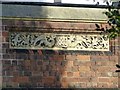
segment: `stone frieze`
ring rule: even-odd
[[[11,32],[9,36],[10,40],[9,38],[10,44],[10,48],[17,49],[41,49],[62,50],[75,50],[92,51],[109,51],[109,40],[107,36],[107,35],[91,34],[67,34],[51,33],[35,33],[29,32],[31,33],[25,32]]]

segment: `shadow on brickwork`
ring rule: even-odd
[[[65,55],[56,51],[42,50],[37,50],[19,49],[10,49],[9,44],[8,35],[6,35],[3,37],[7,39],[6,40],[2,47],[3,49],[3,59],[5,60],[2,60],[3,68],[3,73],[2,71],[3,77],[3,88],[16,88],[21,87],[19,88],[27,87],[25,88],[37,87],[41,88],[48,87],[46,88],[62,87],[66,87],[61,84],[62,78],[66,64]],[[3,20],[3,25],[6,27],[2,30],[8,33],[12,31],[19,32],[37,32],[35,33],[42,32],[50,32],[49,29],[51,30],[52,26],[48,23],[45,21],[30,21],[26,19],[25,21],[20,18],[18,19],[20,20]],[[6,11],[4,11],[5,15],[11,15],[11,13],[10,11],[14,8],[13,12],[13,15],[18,15],[16,12],[21,13],[20,15],[23,17],[26,17],[22,15],[27,15],[27,17],[31,17],[32,15],[32,8],[25,12],[25,9],[21,7],[21,9],[16,9],[18,8],[17,6],[15,7],[17,8],[11,6],[9,9],[9,6],[6,6]],[[48,17],[47,16],[47,10],[43,11],[42,9],[39,9],[39,12],[37,12],[35,14],[39,13],[40,14],[40,16],[44,18]],[[17,11],[15,12],[15,10],[19,10]],[[43,12],[45,13],[41,13]]]
[[[3,61],[3,69],[4,67],[3,73],[4,77],[3,79],[3,83],[7,88],[12,87],[30,87],[37,87],[42,88],[46,87],[48,88],[59,87],[63,87],[61,83],[62,77],[63,76],[66,63],[65,56],[63,55],[59,55],[58,52],[54,51],[44,50],[45,51],[37,50],[17,50],[13,49],[15,50],[11,50],[11,54],[12,52],[13,54],[12,58],[17,59],[11,61],[9,60]]]
[[[111,50],[108,52],[101,52],[81,51],[60,51],[46,50],[42,50],[14,49],[9,49],[9,40],[5,39],[7,43],[2,44],[3,52],[3,58],[4,60],[2,61],[3,67],[3,88],[19,88],[17,87],[24,88],[59,88],[63,87],[68,88],[75,88],[90,87],[94,87],[98,88],[97,86],[104,88],[105,87],[109,87],[104,83],[100,84],[98,80],[97,84],[96,82],[98,79],[98,74],[101,78],[102,81],[103,77],[109,77],[111,78],[114,73],[114,70],[108,70],[110,69],[109,63],[106,62],[111,62],[111,68],[115,68],[114,67],[117,61],[117,57],[114,52],[117,52],[112,48],[116,48],[111,46]],[[4,25],[6,21],[6,24],[10,26],[8,30],[17,31],[17,32],[21,31],[36,32],[38,33],[43,31],[44,32],[52,32],[47,29],[53,30],[52,26],[48,23],[36,21],[24,21],[20,20],[12,21],[13,22],[5,20]],[[116,86],[118,82],[117,81],[117,74],[114,79],[113,86],[117,87]],[[107,73],[109,71],[109,76]]]

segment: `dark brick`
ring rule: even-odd
[[[3,60],[2,63],[4,66],[11,66],[11,60]]]
[[[19,76],[19,71],[13,71],[13,76],[15,77]]]
[[[27,90],[30,89],[30,87],[33,87],[34,86],[28,83],[19,83],[19,86],[21,88],[21,90],[23,90],[23,89]],[[22,89],[22,88],[24,88]]]
[[[15,60],[13,60],[12,63],[13,66],[16,66],[17,65],[17,61]]]
[[[33,83],[40,82],[42,81],[42,77],[38,76],[32,76],[29,78],[30,82],[35,82]]]
[[[42,50],[42,53],[46,55],[47,54],[54,54],[54,51],[52,50]]]
[[[32,76],[32,75],[31,71],[24,71],[24,76]]]
[[[42,65],[43,63],[44,62],[40,60],[36,62],[38,66],[39,65]]]
[[[25,54],[29,54],[29,51],[26,49],[14,49],[17,54],[21,54],[19,53]]]
[[[64,67],[66,65],[67,61],[64,60],[61,62],[61,66]]]
[[[9,48],[9,44],[7,43],[3,43],[2,46],[2,48]]]
[[[18,65],[18,70],[21,71],[25,70],[25,66],[23,65]]]
[[[10,59],[10,54],[3,54],[3,59]]]
[[[5,72],[5,76],[9,76],[7,77],[12,76],[13,76],[13,71],[9,70],[6,70]]]

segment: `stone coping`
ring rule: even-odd
[[[2,4],[2,17],[18,17],[22,18],[20,17],[24,18],[22,17],[27,18],[34,18],[49,19],[55,19],[70,20],[92,20],[96,21],[96,20],[100,21],[98,20],[102,21],[102,20],[104,21],[108,18],[102,13],[108,9],[102,8],[88,8],[78,7],[80,8],[76,7],[63,7],[47,6],[41,6],[25,5],[16,5],[6,4]]]

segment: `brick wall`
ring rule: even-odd
[[[2,20],[0,20],[0,90],[2,87]]]
[[[2,40],[0,41],[2,44],[2,61],[1,59],[2,67],[2,73],[3,79],[2,83],[3,83],[2,87],[15,87],[13,88],[20,87],[53,87],[74,88],[118,88],[118,73],[114,72],[117,68],[114,66],[118,63],[119,57],[119,47],[118,39],[112,40],[110,40],[110,51],[106,52],[90,51],[64,51],[46,50],[42,50],[14,49],[10,49],[9,44],[9,32],[12,31],[27,31],[31,32],[33,31],[38,33],[41,32],[68,32],[68,31],[72,33],[77,32],[85,33],[86,32],[90,32],[94,33],[96,28],[95,23],[75,22],[62,22],[56,21],[58,22],[50,21],[38,21],[16,20],[5,20],[4,18],[3,22],[2,33]],[[107,24],[105,23],[101,23],[101,25],[105,28]]]

